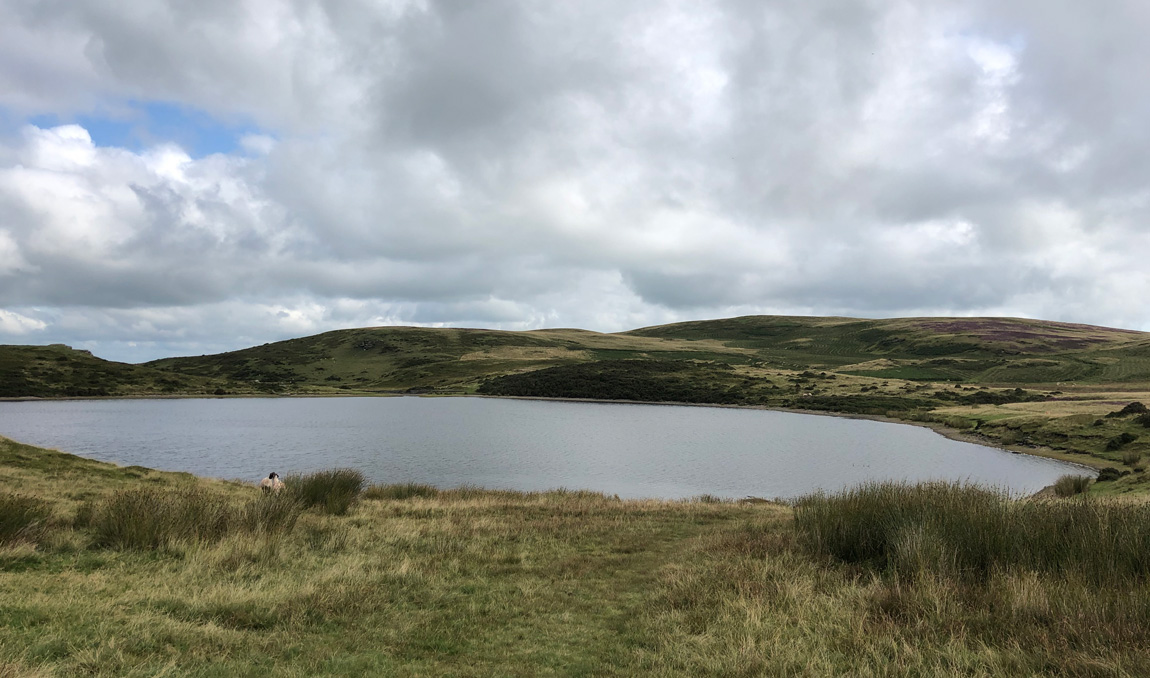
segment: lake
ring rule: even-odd
[[[354,466],[375,482],[423,482],[446,488],[464,485],[522,490],[588,489],[625,497],[684,498],[704,494],[730,498],[749,496],[789,498],[819,490],[833,491],[868,480],[962,480],[1031,494],[1065,474],[1084,472],[1073,465],[950,440],[924,427],[773,411],[703,407],[466,398],[383,397],[379,398],[320,398],[115,400],[0,402],[0,435],[101,460],[227,479],[256,480],[269,474]]]

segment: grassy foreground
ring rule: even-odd
[[[367,487],[349,507],[318,500],[322,486],[346,493],[356,478],[345,474],[290,480],[311,485],[306,503],[262,495],[251,485],[110,465],[0,439],[0,507],[21,505],[26,528],[0,533],[0,676],[315,676],[320,675],[505,676],[808,676],[1137,676],[1150,674],[1150,510],[1145,505],[1078,497],[1049,503],[1015,502],[981,490],[952,486],[869,486],[844,495],[809,498],[793,507],[768,503],[624,501],[589,492],[524,493],[400,485]],[[212,528],[109,544],[99,526],[134,524],[158,505],[179,515],[170,527],[191,524]],[[159,502],[142,514],[124,506],[124,497]]]

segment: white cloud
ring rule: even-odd
[[[247,1],[235,3],[18,2],[0,6],[0,304],[44,325],[36,334],[73,344],[94,340],[126,355],[239,346],[342,326],[414,322],[524,328],[558,324],[612,330],[688,318],[763,311],[861,315],[1005,313],[1150,328],[1150,316],[1131,290],[1146,281],[1150,131],[1150,89],[1140,76],[1150,64],[1150,46],[1133,27],[1147,14],[1140,3],[1116,3],[1108,15],[1049,3],[805,4],[774,6],[725,0],[524,5],[517,3]],[[158,138],[132,150],[93,143],[101,115],[150,100],[188,107],[223,122],[250,121],[234,153],[196,157],[173,140]],[[69,121],[78,113],[95,123],[26,124],[36,114]]]
[[[34,332],[43,330],[48,326],[45,322],[10,311],[4,309],[0,309],[0,335],[24,336]]]

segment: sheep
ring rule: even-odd
[[[269,492],[279,493],[286,485],[280,480],[278,473],[272,471],[267,478],[263,478],[260,482],[260,487],[262,491],[266,493]]]

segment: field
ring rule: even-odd
[[[196,395],[290,395],[469,394],[723,404],[882,417],[927,424],[977,442],[1076,461],[1105,473],[1091,492],[1138,493],[1150,491],[1144,460],[1150,459],[1150,422],[1134,413],[1108,417],[1133,403],[1150,403],[1150,334],[1134,331],[1012,318],[909,318],[885,320],[763,316],[672,324],[607,335],[573,328],[515,332],[473,329],[388,327],[341,330],[209,356],[169,358],[142,365],[112,363],[66,347],[0,347],[0,397],[36,397]]]
[[[690,502],[626,501],[587,492],[518,493],[403,485],[369,487],[343,516],[296,508],[291,525],[231,523],[233,531],[109,545],[102,537],[109,525],[123,532],[142,516],[122,509],[124,497],[148,496],[170,505],[208,504],[240,516],[243,508],[273,506],[254,486],[105,464],[0,440],[0,501],[12,502],[11,487],[46,510],[30,528],[0,535],[0,676],[334,676],[387,675],[434,676],[780,676],[1139,676],[1150,671],[1150,591],[1144,559],[1150,544],[1150,506],[1111,500],[1010,501],[973,488],[873,486],[839,497],[811,497],[794,507],[764,502],[721,502],[705,497]],[[871,545],[865,552],[849,545],[860,539]]]

